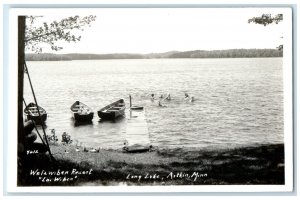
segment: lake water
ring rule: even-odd
[[[221,148],[283,142],[283,97],[282,58],[236,58],[234,59],[153,59],[131,60],[89,60],[71,61],[27,62],[28,67],[39,104],[46,109],[48,115],[46,132],[54,128],[59,135],[65,131],[70,134],[74,142],[86,146],[118,149],[122,148],[125,137],[126,123],[126,117],[116,122],[99,122],[97,110],[117,99],[124,98],[128,106],[130,93],[134,104],[145,106],[150,139],[154,145],[163,148],[183,147]],[[92,108],[95,114],[92,124],[79,126],[75,125],[70,113],[70,107],[76,100],[80,100]],[[167,107],[158,107],[157,103],[150,100],[151,92],[157,97],[162,94],[170,93],[173,100],[162,102]],[[28,82],[25,75],[24,95],[27,103],[33,101]],[[184,100],[185,92],[195,97],[195,101],[191,103]]]

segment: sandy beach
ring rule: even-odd
[[[27,152],[24,160],[22,163],[22,170],[19,174],[20,177],[18,185],[37,186],[69,186],[98,185],[202,185],[261,184],[284,184],[284,144],[263,145],[223,150],[208,150],[184,148],[170,149],[159,149],[151,152],[135,153],[126,153],[116,150],[109,150],[99,149],[99,152],[86,152],[81,148],[77,149],[72,145],[65,145],[58,144],[49,146],[56,161],[51,160],[48,153],[32,152]]]

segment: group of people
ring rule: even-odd
[[[169,92],[166,96],[165,98],[164,95],[160,95],[158,101],[158,106],[163,106],[162,103],[162,101],[167,100],[171,100],[171,96]],[[184,101],[185,100],[190,102],[194,102],[195,100],[196,99],[192,96],[188,96],[190,95],[187,93],[185,93]],[[155,96],[152,92],[150,99],[151,97],[151,101],[153,101],[154,103],[155,99]]]
[[[183,99],[190,101],[190,102],[194,102],[195,101],[194,96],[192,96],[190,97],[188,93],[185,93],[185,98]]]

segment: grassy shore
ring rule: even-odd
[[[55,161],[51,161],[49,155],[42,153],[34,153],[26,155],[24,160],[21,164],[19,178],[19,185],[30,186],[36,186],[45,185],[50,186],[109,185],[197,185],[256,184],[284,184],[284,144],[275,144],[222,150],[208,150],[184,148],[176,149],[160,149],[152,152],[136,153],[126,153],[114,150],[101,150],[95,153],[91,152],[85,152],[80,148],[80,152],[76,151],[74,146],[56,145],[50,145]]]

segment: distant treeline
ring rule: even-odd
[[[262,57],[282,57],[283,53],[283,52],[276,49],[231,49],[229,50],[222,50],[204,51],[200,50],[192,51],[181,52],[175,53],[169,56],[169,58],[241,58]]]
[[[143,59],[166,58],[243,58],[266,57],[283,57],[283,52],[276,49],[231,49],[229,50],[217,50],[207,51],[203,50],[187,51],[182,52],[174,51],[162,53],[142,54],[74,54],[76,53],[70,54],[51,54],[47,53],[43,54],[26,54],[26,61],[48,61],[71,60],[93,60],[116,59]]]
[[[62,54],[54,54],[46,53],[42,53],[40,54],[27,54],[25,55],[25,59],[28,61],[52,61],[69,60],[73,60],[73,58],[69,56]]]

